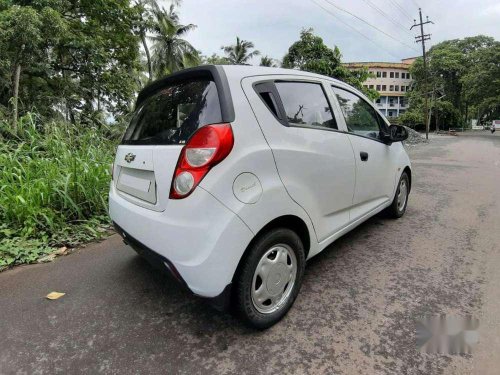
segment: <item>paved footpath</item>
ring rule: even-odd
[[[291,374],[441,374],[498,373],[500,364],[500,134],[483,133],[434,138],[430,144],[410,148],[414,169],[414,184],[406,216],[396,221],[375,217],[339,240],[308,263],[303,288],[294,306],[282,322],[265,332],[253,331],[228,314],[218,313],[156,272],[115,236],[47,264],[20,267],[0,273],[0,374],[28,373],[51,374],[103,373],[112,374],[280,373]],[[442,313],[459,315],[472,314],[480,319],[480,341],[472,355],[456,356],[419,353],[415,346],[414,320],[416,316]],[[52,302],[43,297],[51,291],[66,292],[65,296]]]

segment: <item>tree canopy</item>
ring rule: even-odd
[[[500,43],[489,36],[477,36],[445,41],[434,46],[428,51],[428,80],[425,86],[425,81],[422,58],[417,59],[412,66],[411,72],[415,80],[412,91],[407,94],[411,109],[403,115],[402,121],[409,124],[423,124],[423,101],[424,93],[428,93],[431,98],[442,98],[430,102],[432,110],[432,124],[438,123],[445,127],[459,126],[466,123],[469,119],[474,118],[484,121],[500,117]]]
[[[355,71],[350,71],[341,64],[342,54],[337,46],[332,49],[325,45],[322,38],[314,34],[313,29],[309,28],[301,31],[299,40],[293,43],[284,57],[282,66],[285,68],[297,69],[316,73],[324,75],[344,81],[365,92],[366,95],[373,99],[378,98],[378,93],[371,89],[367,89],[363,87],[363,83],[369,76],[369,71],[365,68],[361,68]]]

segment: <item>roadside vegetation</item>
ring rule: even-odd
[[[110,178],[109,168],[115,148],[115,136],[107,129],[99,129],[95,127],[76,127],[66,122],[45,122],[42,129],[35,115],[27,114],[19,119],[17,130],[15,134],[11,132],[9,123],[3,120],[0,124],[3,139],[0,145],[0,163],[2,170],[0,177],[0,269],[16,264],[32,262],[61,248],[69,248],[99,237],[106,233],[108,223],[106,195]]]
[[[305,70],[340,79],[362,90],[374,100],[379,94],[362,86],[369,74],[365,68],[350,72],[342,64],[342,55],[338,46],[328,47],[313,29],[305,28],[280,60],[257,49],[253,42],[236,36],[222,41],[220,52],[205,56],[186,40],[186,36],[197,30],[197,25],[180,23],[179,14],[182,5],[180,0],[165,8],[154,0],[60,1],[48,0],[24,1],[18,0],[0,0],[0,270],[16,264],[35,262],[50,255],[103,236],[109,227],[107,212],[107,195],[114,152],[133,108],[136,95],[148,83],[173,72],[202,64],[256,64]],[[442,81],[449,93],[452,115],[464,110],[469,114],[475,111],[490,117],[498,104],[498,42],[486,37],[479,37],[476,47],[449,45],[450,56],[443,57],[444,61],[452,60],[444,73],[438,70],[440,66],[436,47],[430,52],[432,77],[443,75]],[[410,96],[411,110],[407,117],[418,119],[421,103],[420,64],[418,60],[413,70],[418,82]],[[487,92],[481,90],[475,79],[491,84]],[[457,97],[451,94],[457,89],[461,90]],[[438,104],[444,108],[449,104]]]
[[[415,80],[411,91],[407,93],[410,106],[409,110],[401,116],[400,120],[403,124],[419,128],[424,128],[424,92],[428,93],[431,112],[430,128],[435,130],[457,127],[470,127],[470,119],[477,119],[479,124],[500,118],[500,42],[490,37],[480,35],[473,37],[444,41],[432,47],[428,53],[428,74],[426,83],[423,66],[423,58],[418,58],[411,67],[412,76]]]

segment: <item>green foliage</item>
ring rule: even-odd
[[[209,57],[205,56],[201,56],[201,64],[220,65],[229,65],[231,64],[227,58],[223,56],[220,56],[214,53]]]
[[[337,46],[333,49],[324,44],[323,39],[313,33],[313,28],[301,30],[300,39],[292,44],[288,50],[287,54],[284,56],[282,66],[285,68],[297,69],[316,73],[324,75],[344,81],[352,85],[362,91],[372,99],[376,99],[379,95],[375,90],[365,89],[362,84],[369,76],[368,69],[362,69],[352,72],[341,64],[341,53]]]
[[[139,65],[138,39],[133,31],[138,20],[138,12],[136,7],[132,7],[128,0],[113,0],[93,2],[85,1],[36,0],[3,2],[0,8],[0,105],[7,108],[13,92],[12,72],[15,66],[21,65],[20,92],[21,113],[26,113],[34,109],[43,116],[49,118],[56,116],[70,118],[73,122],[86,121],[96,112],[109,112],[116,115],[128,112],[134,94],[137,89],[136,73]]]
[[[471,118],[478,118],[482,121],[494,119],[500,116],[500,42],[496,41],[490,37],[480,35],[478,36],[445,41],[434,46],[428,51],[428,79],[426,87],[422,58],[417,59],[411,67],[411,72],[415,80],[413,91],[407,94],[410,104],[410,112],[405,116],[409,119],[416,116],[417,112],[423,113],[423,99],[424,92],[435,92],[435,97],[442,97],[442,99],[430,103],[433,113],[431,125],[438,121],[440,128],[460,126]]]
[[[250,41],[242,40],[237,36],[236,40],[236,44],[220,47],[225,52],[227,61],[231,64],[236,65],[248,65],[250,60],[254,57],[260,55],[260,52],[258,50],[254,50],[254,44]]]
[[[261,56],[260,66],[271,67],[277,67],[275,60],[267,56],[263,56],[262,58]]]
[[[116,140],[108,140],[109,134],[108,130],[94,127],[76,127],[64,122],[38,122],[36,116],[29,114],[20,119],[18,133],[12,134],[8,123],[0,121],[0,130],[4,139],[0,146],[0,164],[2,168],[0,175],[0,221],[3,225],[0,235],[0,266],[11,264],[11,258],[18,252],[15,262],[33,261],[38,255],[46,253],[48,247],[63,244],[74,244],[84,239],[99,237],[101,232],[97,229],[107,223],[107,195],[110,178],[110,167],[115,149]]]
[[[153,29],[153,34],[150,38],[153,43],[152,48],[152,66],[156,79],[187,67],[197,66],[200,62],[200,57],[198,51],[188,42],[183,37],[190,31],[197,27],[193,24],[183,25],[179,24],[179,17],[175,10],[174,4],[171,5],[168,11],[158,7],[153,7],[154,23]]]

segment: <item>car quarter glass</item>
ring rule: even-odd
[[[373,138],[380,139],[381,126],[383,126],[383,121],[370,104],[360,97],[346,90],[333,86],[331,86],[336,96],[345,119],[346,124],[348,131],[355,134]]]
[[[337,125],[330,106],[320,83],[300,82],[276,82],[276,86],[285,110],[286,115],[289,125],[312,127],[321,127],[333,129],[337,129]]]

